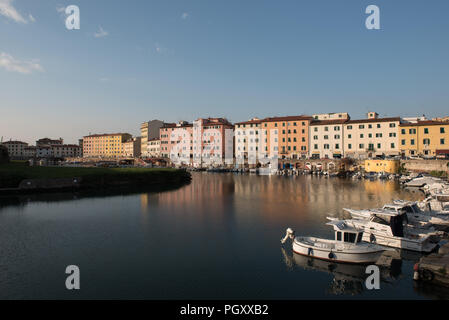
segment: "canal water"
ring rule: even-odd
[[[0,198],[0,299],[100,299],[315,299],[413,299],[448,298],[449,294],[443,290],[416,286],[412,280],[413,266],[420,256],[409,252],[399,252],[384,258],[381,269],[380,290],[368,290],[365,285],[365,269],[357,266],[339,265],[307,259],[292,253],[290,243],[283,248],[279,242],[287,227],[293,228],[298,235],[333,237],[332,227],[324,225],[328,215],[342,215],[342,207],[359,208],[379,207],[393,199],[422,199],[422,194],[401,189],[395,181],[372,181],[304,176],[290,177],[202,173],[194,173],[190,184],[174,190],[136,194],[94,195],[66,194]],[[66,268],[69,264],[78,266],[81,274],[81,289],[69,291],[65,288]]]

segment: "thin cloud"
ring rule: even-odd
[[[29,15],[29,19],[31,22],[35,22],[36,21],[34,17],[30,14]]]
[[[185,20],[189,18],[190,16],[190,14],[186,12],[184,12],[183,14],[182,12],[181,19]]]
[[[100,38],[105,37],[109,35],[110,34],[106,31],[100,26],[99,29],[99,31],[95,32],[94,35],[95,38]]]
[[[5,52],[0,52],[0,68],[3,68],[8,71],[13,72],[17,72],[23,74],[30,74],[35,71],[42,72],[44,71],[43,67],[35,60],[28,61],[24,61],[18,60],[13,57]]]
[[[24,18],[15,8],[12,4],[14,0],[0,0],[0,15],[1,15],[18,23],[24,23],[24,24],[28,23],[27,19]]]

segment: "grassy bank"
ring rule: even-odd
[[[32,167],[28,166],[26,162],[13,162],[6,164],[0,164],[0,188],[16,188],[23,179],[45,179],[72,178],[76,177],[82,179],[81,187],[101,187],[131,185],[135,186],[153,184],[183,183],[190,181],[190,173],[181,170],[166,168],[94,168],[52,167],[40,167],[36,166]]]

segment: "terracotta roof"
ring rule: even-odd
[[[20,141],[5,141],[7,142],[3,142],[3,144],[23,144],[28,145],[28,143]]]
[[[96,134],[84,136],[83,138],[92,137],[96,137],[109,136],[126,135],[131,135],[128,133],[112,133],[108,134],[107,133],[103,134]]]
[[[275,117],[269,117],[261,120],[261,122],[272,122],[285,121],[304,120],[313,120],[313,117],[304,115],[301,115],[297,116],[293,116]]]
[[[449,122],[442,121],[426,120],[424,121],[419,121],[416,123],[401,123],[400,126],[421,126],[438,125],[449,125]]]
[[[249,124],[259,124],[263,121],[261,119],[253,120],[255,119],[236,123],[233,125]]]
[[[347,121],[347,124],[366,123],[386,122],[389,122],[400,121],[400,117],[391,117],[389,118],[379,118],[369,119],[351,120]]]
[[[349,121],[349,119],[332,119],[328,120],[313,120],[310,124],[311,126],[318,125],[326,125],[339,124],[343,124]]]

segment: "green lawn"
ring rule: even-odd
[[[50,167],[28,166],[27,162],[13,162],[0,165],[0,188],[13,187],[17,187],[20,182],[24,179],[66,178],[81,177],[84,183],[95,183],[101,180],[102,184],[111,182],[131,180],[144,183],[145,181],[154,180],[162,181],[162,178],[172,178],[176,176],[180,176],[185,177],[185,172],[180,170],[168,168],[99,168],[93,167],[85,168],[63,167]]]

